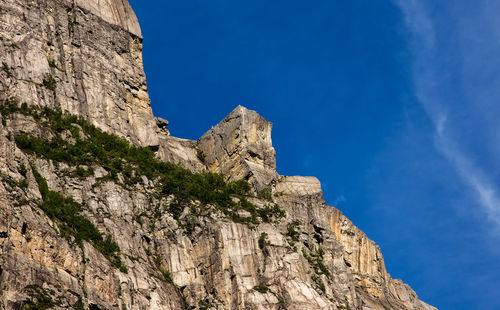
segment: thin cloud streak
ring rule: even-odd
[[[477,195],[479,204],[483,207],[490,220],[496,224],[496,228],[500,230],[500,197],[489,177],[469,158],[461,150],[454,137],[460,132],[452,132],[452,126],[448,126],[448,115],[446,107],[439,95],[440,87],[443,77],[443,72],[438,72],[435,61],[437,45],[436,40],[436,32],[433,24],[422,1],[412,0],[396,0],[395,2],[402,12],[407,26],[412,33],[411,48],[414,55],[413,81],[417,99],[434,124],[434,144],[441,154],[451,163],[458,174],[463,180]]]
[[[454,140],[450,139],[448,134],[446,136],[446,123],[447,119],[446,115],[442,115],[436,125],[435,144],[438,150],[446,157],[448,161],[452,163],[458,173],[467,184],[477,192],[481,205],[485,208],[490,219],[495,223],[500,224],[500,212],[498,207],[500,206],[500,200],[495,190],[487,178],[478,167],[475,166],[472,161],[463,155],[458,148]]]

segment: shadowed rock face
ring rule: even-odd
[[[141,177],[141,181],[131,187],[106,178],[108,172],[96,164],[90,176],[80,178],[74,174],[75,167],[42,159],[19,149],[12,137],[23,132],[44,138],[51,135],[34,117],[17,114],[0,117],[0,309],[21,309],[29,300],[33,303],[52,300],[54,309],[239,309],[290,309],[429,310],[436,309],[419,300],[415,292],[401,281],[392,279],[386,270],[380,248],[337,209],[325,204],[319,180],[313,177],[279,176],[276,171],[275,153],[271,139],[272,124],[253,111],[240,106],[196,142],[169,136],[166,120],[153,118],[142,63],[140,29],[134,14],[126,0],[43,0],[1,0],[0,5],[0,59],[4,63],[0,72],[0,100],[13,97],[30,105],[58,108],[82,117],[103,130],[126,138],[134,144],[151,147],[162,160],[178,163],[194,171],[210,171],[222,173],[228,180],[249,179],[255,192],[268,187],[272,194],[265,198],[247,197],[258,208],[278,203],[287,214],[278,221],[258,224],[252,227],[232,221],[219,212],[194,216],[190,231],[169,212],[171,198],[158,195],[158,180]],[[38,206],[42,198],[32,166],[46,179],[49,188],[82,204],[83,215],[102,232],[111,236],[119,245],[124,268],[118,269],[91,244],[84,241],[79,247],[71,238],[66,238],[57,221],[51,220]]]
[[[197,143],[205,156],[208,169],[213,172],[221,173],[231,180],[245,179],[250,181],[254,186],[258,190],[271,186],[277,180],[275,153],[272,143],[271,138],[272,123],[266,120],[256,112],[247,109],[241,106],[240,105],[217,125],[202,136]]]

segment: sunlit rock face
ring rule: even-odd
[[[136,17],[136,16],[127,0],[78,0],[74,1],[69,1],[72,5],[76,5],[99,17],[108,23],[114,25],[116,25],[138,37],[142,37],[140,26]]]
[[[199,147],[205,156],[207,166],[210,171],[224,174],[230,180],[247,179],[259,190],[272,185],[276,182],[277,177],[276,168],[275,151],[272,145],[271,135],[272,123],[266,120],[256,112],[247,109],[241,106],[240,105],[217,125],[202,136],[199,140]]]
[[[140,28],[134,14],[126,0],[44,0],[2,0],[0,4],[0,101],[13,97],[21,104],[59,109],[82,117],[106,132],[124,137],[134,144],[151,148],[160,160],[179,164],[193,172],[218,172],[230,181],[246,179],[252,184],[251,195],[245,198],[258,209],[279,205],[284,212],[280,217],[248,225],[217,212],[200,213],[186,221],[190,209],[200,205],[198,200],[177,213],[170,211],[174,197],[159,195],[160,179],[143,175],[133,184],[125,185],[121,169],[116,179],[110,178],[107,170],[95,163],[89,175],[78,175],[70,164],[45,159],[19,147],[14,138],[23,133],[51,140],[57,133],[47,131],[42,120],[18,112],[8,115],[0,114],[0,309],[19,309],[44,302],[54,309],[291,309],[428,310],[435,309],[419,300],[415,292],[401,281],[392,279],[386,270],[380,248],[334,207],[325,204],[319,180],[313,177],[279,176],[276,171],[275,153],[271,139],[272,124],[255,112],[240,106],[196,142],[169,136],[166,120],[155,118],[151,112],[142,62]],[[103,234],[115,240],[120,249],[121,268],[111,262],[97,247],[86,241],[79,243],[65,233],[63,226],[40,208],[42,194],[36,178],[36,171],[46,180],[48,188],[81,204],[81,214]],[[70,133],[63,131],[58,134],[74,142]]]

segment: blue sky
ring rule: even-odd
[[[499,287],[500,283],[500,134],[500,1],[478,0],[431,1],[427,0],[314,1],[276,0],[233,1],[225,0],[142,1],[131,0],[142,27],[144,38],[144,60],[154,114],[169,120],[172,135],[195,140],[240,104],[256,111],[274,123],[273,142],[277,152],[278,173],[285,175],[315,175],[321,180],[327,203],[336,206],[381,246],[388,270],[393,277],[404,279],[423,300],[441,309],[500,309]]]

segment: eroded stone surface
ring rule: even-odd
[[[239,106],[218,124],[202,136],[198,141],[200,150],[202,150],[206,160],[206,165],[210,171],[221,173],[230,180],[247,179],[259,190],[272,185],[277,180],[275,153],[271,139],[272,124],[254,111],[249,110],[241,106]]]

